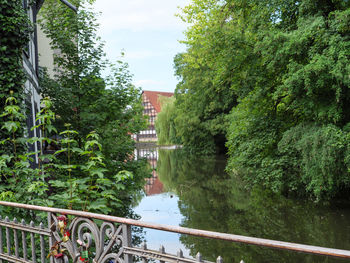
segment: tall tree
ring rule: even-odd
[[[175,71],[180,80],[176,90],[176,109],[174,110],[175,130],[186,147],[207,151],[217,146],[222,149],[225,141],[230,159],[228,169],[239,173],[252,183],[262,184],[277,191],[310,195],[317,199],[334,197],[350,186],[348,178],[349,160],[349,119],[350,113],[349,68],[349,24],[350,1],[327,1],[321,0],[289,1],[275,0],[251,1],[247,0],[205,1],[194,0],[182,10],[181,18],[190,25],[185,35],[186,52],[179,54],[175,57]]]
[[[156,143],[160,144],[167,145],[179,143],[179,139],[176,134],[174,121],[173,117],[175,113],[175,99],[172,95],[172,97],[159,96],[159,98],[162,110],[159,114],[158,112],[157,118],[155,123],[155,127],[157,132],[158,142]]]
[[[53,108],[59,117],[56,123],[61,132],[65,124],[69,123],[71,130],[77,131],[80,136],[76,138],[78,146],[82,146],[84,137],[94,130],[99,136],[105,163],[104,176],[111,179],[119,172],[125,170],[132,172],[132,177],[123,182],[124,187],[117,193],[111,193],[112,197],[117,194],[119,199],[127,203],[131,197],[130,193],[134,190],[139,190],[142,186],[147,172],[143,162],[133,160],[134,142],[130,136],[145,127],[145,121],[142,115],[141,90],[132,84],[132,77],[125,62],[119,61],[114,65],[107,61],[103,49],[103,44],[96,34],[97,27],[96,16],[89,6],[94,1],[82,0],[71,1],[79,8],[77,14],[66,8],[60,2],[47,0],[43,6],[41,26],[46,34],[51,40],[51,48],[57,51],[54,56],[55,70],[54,81],[43,77],[43,94],[50,97],[53,102]],[[105,69],[111,73],[106,77],[102,76]]]

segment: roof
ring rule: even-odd
[[[175,94],[170,92],[151,91],[150,91],[143,91],[143,95],[144,93],[148,99],[157,112],[158,114],[161,110],[161,106],[159,102],[159,96],[171,97]]]

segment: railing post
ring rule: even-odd
[[[49,211],[47,217],[48,223],[48,227],[51,231],[49,239],[49,248],[50,250],[53,245],[53,234],[51,226],[52,226],[52,213],[50,212]],[[50,263],[54,263],[53,258],[54,257],[50,257]]]
[[[22,230],[21,232],[22,236],[22,241],[23,255],[23,259],[26,261],[28,257],[27,256],[27,249],[26,236],[25,231]],[[24,228],[26,225],[25,220],[23,219],[22,218],[21,223],[23,226]]]
[[[7,249],[7,253],[10,257],[11,253],[11,249],[10,236],[10,232],[9,227],[6,227],[6,237]],[[8,217],[9,216],[6,216],[5,221],[7,223],[11,222],[10,221]]]
[[[35,243],[34,233],[31,233],[30,236],[31,242],[32,258],[32,262],[35,263],[37,262],[36,256]],[[35,226],[33,221],[30,222],[30,227],[34,227]]]
[[[161,245],[159,249],[159,252],[163,254],[165,254],[165,249],[163,245]],[[165,261],[160,261],[162,260],[158,261],[161,263],[165,263]]]
[[[41,233],[40,236],[40,245],[41,249],[40,253],[41,259],[41,263],[44,263],[45,261],[45,242],[44,237]],[[42,222],[41,221],[40,226],[39,224],[40,229],[44,229],[44,226]]]
[[[132,245],[132,239],[131,230],[131,226],[126,224],[123,224],[122,229],[123,227],[123,247],[131,247]],[[132,255],[126,254],[124,252],[124,262],[127,263],[131,263],[133,262],[132,257]]]
[[[141,246],[143,250],[147,250],[147,245],[144,241],[142,245],[143,246]],[[142,257],[142,263],[147,263],[148,261],[146,257]]]
[[[18,237],[17,230],[15,229],[13,229],[14,238],[15,252],[15,257],[18,258],[19,258],[19,252]],[[13,221],[14,224],[17,224],[18,222],[16,218],[14,218]]]

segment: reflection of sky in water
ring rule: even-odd
[[[165,193],[151,196],[145,196],[141,201],[138,206],[134,208],[135,213],[141,216],[141,220],[146,222],[170,225],[179,226],[183,218],[178,208],[178,202],[179,198],[175,195],[171,193]],[[161,245],[165,247],[166,252],[168,252],[175,255],[180,248],[184,252],[184,256],[189,256],[189,251],[183,246],[179,240],[180,234],[144,228],[146,233],[145,237],[147,241],[147,246],[149,249],[158,250]],[[173,196],[171,199],[171,195]]]

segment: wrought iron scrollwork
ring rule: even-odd
[[[54,214],[54,212],[48,211],[48,220],[47,225],[41,222],[36,226],[32,220],[29,225],[23,220],[19,221],[15,219],[12,221],[7,217],[3,220],[0,215],[0,263],[4,260],[10,262],[35,263],[40,259],[41,263],[51,262],[55,263],[132,263],[133,261],[146,263],[153,260],[162,263],[168,262],[173,263],[214,263],[203,260],[199,252],[195,258],[189,258],[184,256],[180,249],[176,255],[166,252],[162,245],[159,250],[148,249],[145,242],[139,247],[132,244],[132,227],[140,224],[129,224],[117,221],[99,220],[104,215],[99,215],[95,217],[85,217],[82,211],[77,215],[73,215],[68,211],[63,215]],[[222,259],[220,256],[215,263],[222,263]],[[45,243],[49,241],[48,245]]]
[[[122,225],[117,226],[113,223],[109,222],[104,222],[99,226],[91,219],[80,217],[76,217],[66,226],[70,234],[70,239],[64,243],[62,239],[62,235],[58,230],[58,226],[53,233],[54,241],[60,242],[61,246],[66,250],[68,255],[75,262],[84,262],[81,257],[83,249],[89,250],[89,258],[91,257],[93,263],[106,263],[110,262],[119,263],[124,263],[123,254],[123,248],[127,243],[123,236],[123,229]],[[58,225],[58,221],[57,216],[52,215],[53,224]],[[67,255],[64,257],[64,261],[68,260]]]

